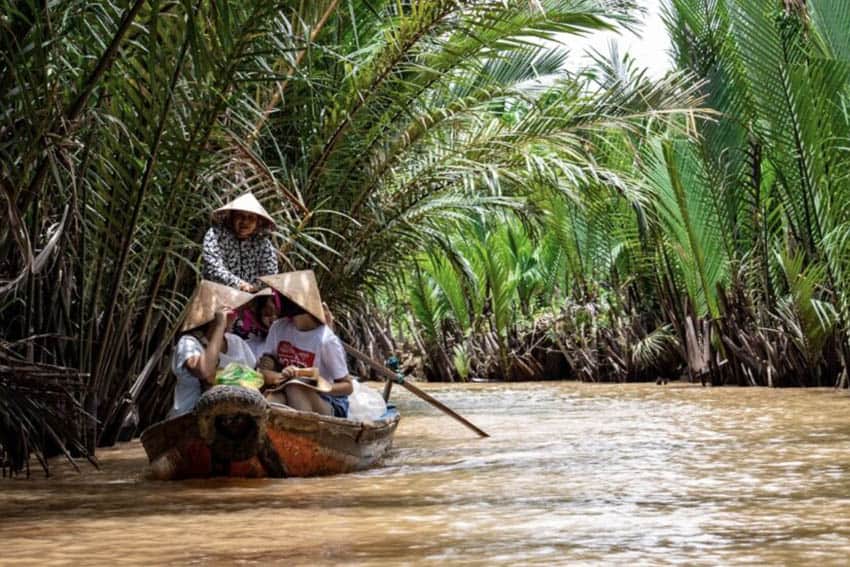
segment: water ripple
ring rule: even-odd
[[[382,467],[360,473],[320,479],[256,480],[223,479],[155,484],[143,478],[144,455],[137,442],[102,452],[104,471],[78,476],[66,470],[54,479],[0,481],[2,563],[110,563],[119,560],[130,563],[247,563],[395,565],[493,564],[590,565],[845,564],[850,548],[850,427],[846,418],[848,396],[829,390],[712,389],[682,385],[598,385],[539,383],[521,384],[425,385],[426,389],[493,435],[482,440],[405,392],[395,393],[403,417],[395,442]]]

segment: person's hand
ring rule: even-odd
[[[295,366],[288,366],[281,371],[281,375],[283,379],[283,381],[287,381],[297,376],[296,372],[298,368]]]
[[[256,293],[257,289],[255,286],[247,282],[244,282],[244,281],[239,283],[239,287],[240,291],[246,292],[249,293]]]
[[[260,359],[258,366],[258,370],[275,371],[276,364],[274,358],[268,354],[264,354]]]
[[[227,326],[232,323],[236,319],[238,314],[237,311],[227,306],[221,306],[215,313],[215,322],[216,326]]]

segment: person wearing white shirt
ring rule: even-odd
[[[281,311],[292,317],[276,321],[269,330],[259,368],[268,383],[286,384],[282,389],[269,395],[269,400],[282,403],[301,411],[311,411],[321,414],[347,418],[348,406],[348,396],[354,391],[345,358],[345,353],[340,340],[326,324],[326,320],[315,277],[312,271],[307,270],[262,277],[262,281],[282,294],[285,305]],[[285,383],[295,377],[297,368],[318,368],[319,375],[331,383],[331,390],[326,393],[318,392],[297,382]]]
[[[256,358],[245,341],[228,331],[235,319],[235,309],[251,300],[251,295],[214,282],[202,281],[191,302],[172,358],[171,368],[177,379],[175,386],[173,402],[168,417],[172,418],[191,412],[194,408],[203,391],[214,384],[217,370],[232,362],[255,368]]]

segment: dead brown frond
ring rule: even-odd
[[[29,457],[34,455],[45,474],[49,474],[48,458],[54,454],[63,454],[77,470],[75,458],[82,456],[96,464],[87,448],[86,433],[93,418],[85,412],[78,402],[84,387],[84,375],[74,370],[49,364],[30,362],[15,353],[7,343],[0,344],[0,468],[4,474],[17,474],[24,470],[29,476]]]

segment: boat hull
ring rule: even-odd
[[[162,480],[227,476],[255,478],[272,477],[302,477],[328,475],[357,471],[373,466],[391,446],[392,438],[400,418],[395,410],[391,409],[380,420],[360,422],[294,410],[286,406],[272,403],[267,410],[265,428],[256,456],[236,461],[215,454],[199,429],[197,415],[191,413],[161,422],[150,427],[142,433],[141,440],[151,463],[151,475]]]

